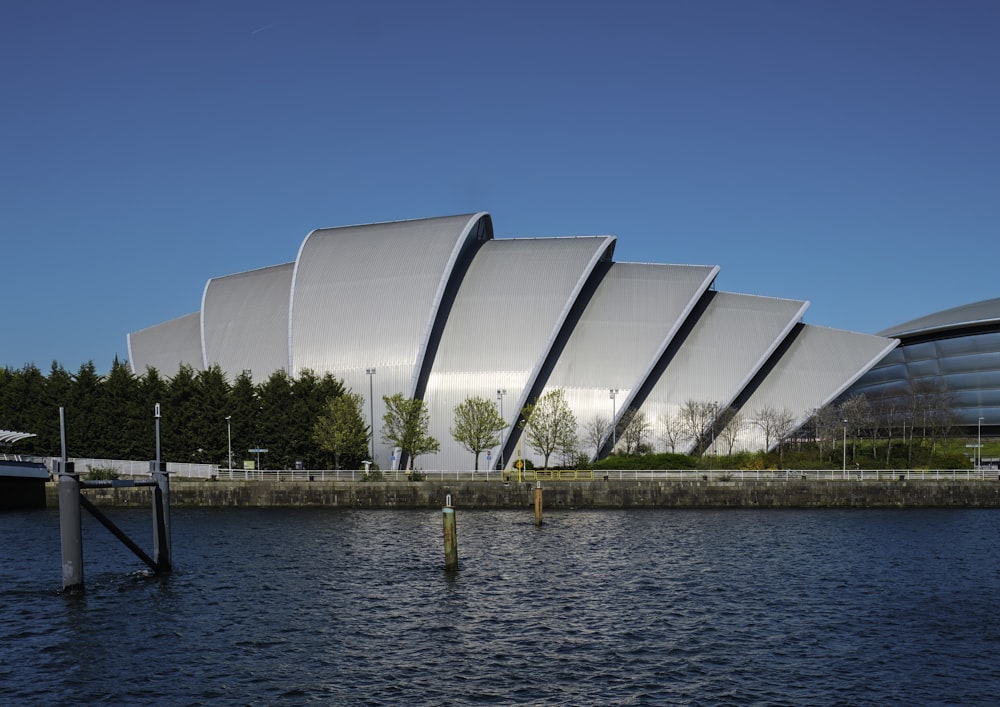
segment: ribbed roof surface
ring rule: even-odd
[[[449,469],[471,464],[471,456],[452,439],[448,431],[454,420],[454,408],[470,395],[494,400],[498,389],[506,390],[503,414],[509,425],[514,423],[566,317],[587,278],[599,261],[609,256],[615,240],[609,237],[585,237],[577,238],[506,239],[489,241],[480,249],[463,280],[445,324],[424,397],[431,415],[431,432],[441,443],[441,453],[423,458],[420,465],[433,469],[435,462]]]
[[[744,420],[753,418],[760,409],[770,408],[776,411],[786,410],[794,419],[793,429],[803,424],[814,411],[833,401],[866,371],[896,346],[898,340],[804,324],[775,366],[742,406]],[[758,449],[763,446],[761,432],[747,425],[741,438],[743,448]]]
[[[911,336],[917,334],[962,327],[979,324],[1000,322],[1000,298],[997,298],[964,305],[920,317],[879,332],[879,336],[894,337]]]
[[[577,419],[581,439],[585,437],[585,427],[596,418],[620,417],[630,403],[632,390],[643,383],[671,340],[718,273],[718,267],[704,266],[614,263],[599,284],[569,338],[548,379],[546,391],[561,387]],[[609,393],[612,389],[617,391],[613,402]]]
[[[153,368],[163,375],[169,377],[175,375],[183,364],[189,365],[196,371],[203,370],[203,359],[201,339],[201,312],[196,312],[129,334],[128,339],[129,362],[134,373],[142,374],[148,368]]]
[[[218,365],[232,381],[245,370],[268,373],[285,367],[288,357],[288,321],[290,292],[294,263],[288,263],[209,280],[205,288],[202,305],[202,339],[206,366]]]

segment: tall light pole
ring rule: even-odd
[[[375,462],[374,441],[374,427],[373,404],[373,377],[377,370],[373,367],[368,368],[366,368],[366,372],[369,377],[370,385],[370,392],[369,396],[370,408],[370,434],[371,456],[371,461]]]
[[[979,416],[978,420],[977,437],[977,446],[978,462],[977,469],[981,470],[982,466],[982,455],[981,448],[982,450],[981,437],[981,428],[984,418]]]
[[[843,419],[843,445],[842,443],[843,459],[842,474],[843,478],[846,478],[846,441],[847,423],[847,419]]]
[[[500,414],[501,419],[505,421],[503,410],[503,399],[507,392],[507,389],[497,389],[497,398],[499,402]],[[502,432],[499,452],[500,472],[504,471],[504,438],[505,436]]]
[[[609,389],[609,396],[612,402],[612,418],[611,422],[613,443],[611,452],[613,455],[616,444],[616,396],[620,390],[612,388],[613,389]]]
[[[231,430],[231,415],[227,415],[225,418],[227,423],[227,431],[228,453],[228,468],[230,479],[232,476],[232,453]]]

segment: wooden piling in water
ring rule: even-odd
[[[534,518],[536,526],[541,526],[542,522],[543,493],[540,481],[536,481],[536,487],[534,491]]]
[[[451,505],[451,497],[449,493],[446,501],[446,505],[443,509],[443,527],[445,558],[445,571],[458,571],[458,565],[457,540],[456,519],[454,509]]]

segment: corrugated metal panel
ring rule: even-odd
[[[800,426],[818,409],[834,400],[878,361],[897,345],[898,340],[815,326],[805,325],[771,371],[742,407],[743,417],[747,419],[754,417],[760,410],[769,407],[777,411],[788,410],[794,419],[794,427]],[[737,449],[759,450],[765,445],[760,431],[748,426],[739,437]]]
[[[204,359],[208,366],[218,364],[231,382],[245,370],[251,370],[256,381],[266,380],[273,372],[286,368],[288,360],[288,322],[290,289],[294,263],[279,265],[209,280],[203,295],[201,324]]]
[[[444,328],[425,394],[431,418],[430,433],[441,442],[441,453],[420,458],[419,465],[425,468],[471,468],[473,456],[453,440],[449,431],[454,421],[454,408],[471,395],[497,400],[497,390],[507,390],[502,406],[505,419],[512,425],[525,401],[526,395],[576,297],[596,263],[609,254],[615,240],[610,237],[583,237],[577,238],[505,239],[488,242],[480,249],[462,283]],[[493,449],[495,460],[500,450]]]
[[[489,215],[478,214],[317,230],[308,235],[299,250],[292,282],[289,327],[289,369],[296,372],[308,367],[320,375],[329,372],[345,381],[345,386],[367,398],[374,395],[376,461],[384,468],[389,467],[391,450],[381,442],[382,396],[399,393],[412,398],[427,341],[438,314],[438,308],[452,271],[470,238],[487,237],[474,229]],[[365,372],[368,368],[376,369],[373,378]]]
[[[715,294],[700,318],[652,389],[641,409],[653,427],[654,436],[660,439],[667,418],[676,418],[682,406],[688,401],[703,403],[716,402],[725,407],[730,405],[800,319],[807,306],[807,302],[720,292]],[[686,451],[694,444],[688,441],[676,451]]]
[[[610,421],[613,415],[620,416],[630,401],[632,392],[643,382],[698,299],[708,288],[719,270],[713,266],[700,266],[615,263],[599,285],[572,333],[546,385],[546,390],[562,388],[577,419],[581,443],[584,438],[584,425],[598,417]],[[613,400],[610,395],[612,388],[618,391]]]
[[[203,370],[200,334],[200,313],[196,312],[132,333],[128,335],[129,362],[134,374],[141,375],[150,367],[155,368],[162,376],[169,377],[175,375],[184,362],[197,371]]]

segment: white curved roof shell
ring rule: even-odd
[[[594,292],[571,334],[548,379],[545,391],[562,388],[578,422],[578,436],[583,444],[586,425],[598,417],[611,422],[612,415],[619,419],[630,403],[633,391],[646,380],[668,345],[719,272],[718,266],[673,265],[628,263],[613,263]],[[617,391],[613,402],[610,395],[612,389]]]
[[[615,241],[613,237],[580,237],[574,238],[508,239],[489,241],[479,250],[458,290],[455,301],[445,324],[424,395],[432,421],[429,432],[441,442],[440,453],[419,458],[418,463],[423,468],[471,468],[473,455],[452,439],[449,431],[454,421],[454,408],[468,397],[477,396],[495,401],[498,390],[504,390],[503,416],[509,425],[513,425],[575,301],[597,263],[610,258]],[[517,435],[517,429],[508,429],[507,438]],[[499,460],[499,448],[492,453]]]
[[[741,408],[745,419],[753,418],[758,411],[768,407],[777,411],[788,410],[794,420],[793,429],[801,426],[816,410],[833,401],[863,374],[897,345],[898,340],[809,325],[802,325],[790,345],[770,372],[744,403]],[[759,430],[748,425],[738,438],[736,449],[758,450],[763,448],[764,440]]]
[[[319,376],[328,372],[339,378],[354,392],[373,397],[376,460],[384,469],[390,466],[391,453],[378,434],[384,409],[382,397],[400,393],[407,398],[414,397],[427,346],[449,281],[464,254],[467,258],[476,242],[493,238],[488,213],[316,230],[307,236],[300,249],[292,282],[288,336],[289,370],[295,374],[309,368]]]
[[[201,336],[205,366],[218,365],[231,381],[245,371],[269,374],[286,366],[288,357],[288,317],[290,292],[294,263],[288,263],[232,275],[210,279],[206,285],[202,298]]]
[[[174,376],[183,364],[189,365],[196,371],[203,370],[201,341],[200,312],[196,312],[129,334],[127,338],[130,365],[133,373],[141,373],[149,368],[153,368],[166,377]]]
[[[808,302],[749,295],[718,292],[712,293],[707,305],[675,352],[640,407],[659,438],[666,418],[676,418],[684,404],[689,400],[701,403],[716,402],[723,407],[729,406],[756,374],[800,319],[808,306]],[[689,440],[681,449],[690,450],[695,444]]]

